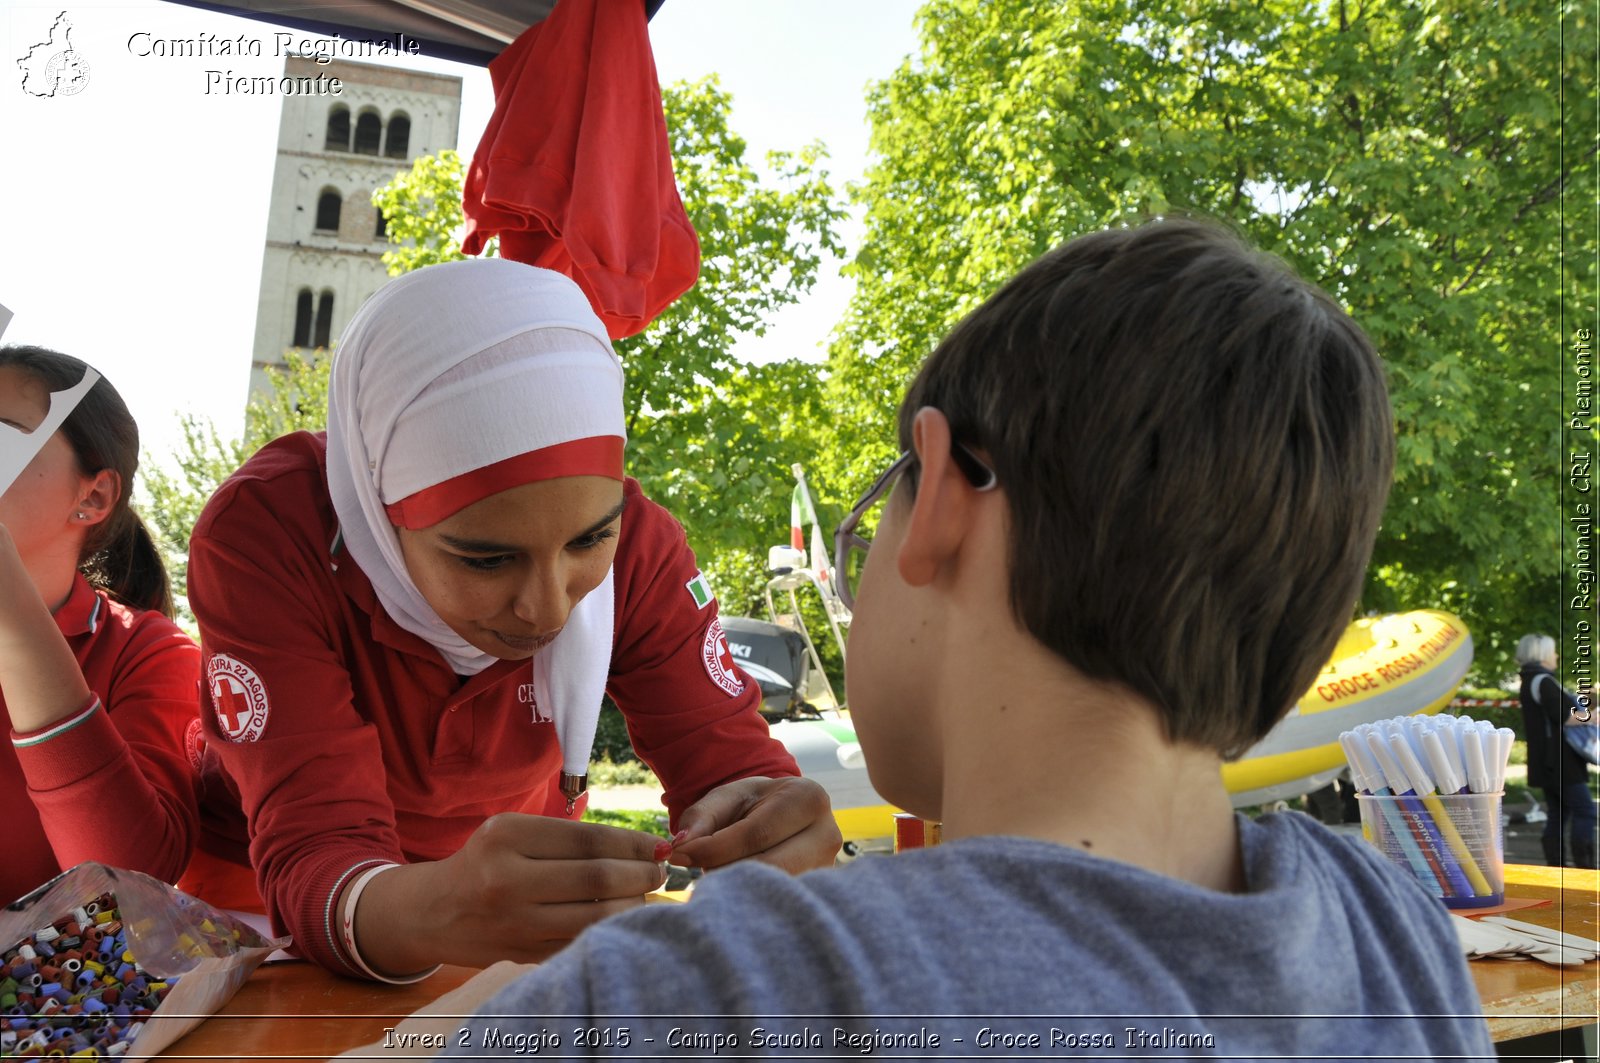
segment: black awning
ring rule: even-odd
[[[498,0],[492,4],[483,0],[339,0],[317,4],[300,0],[170,0],[186,6],[255,19],[319,36],[338,36],[355,41],[374,41],[402,33],[417,40],[429,56],[485,66],[529,26],[545,19],[556,0]],[[653,16],[665,0],[643,0],[648,18]]]

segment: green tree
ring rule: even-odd
[[[768,155],[764,176],[748,161],[746,143],[728,125],[731,99],[714,77],[663,87],[663,102],[679,189],[701,246],[701,278],[647,329],[614,345],[625,368],[630,472],[683,523],[724,600],[748,602],[767,546],[784,540],[792,463],[812,454],[821,409],[816,367],[796,360],[746,366],[731,353],[741,335],[762,335],[773,313],[810,291],[825,253],[842,254],[836,228],[844,212],[824,170],[825,150],[818,144]],[[384,256],[391,274],[460,257],[462,163],[452,152],[423,159],[373,196],[388,220],[390,242],[409,241]]]
[[[870,91],[871,145],[879,157],[857,195],[866,212],[866,238],[851,267],[858,288],[831,351],[827,403],[839,427],[827,463],[838,475],[836,505],[864,486],[894,454],[893,402],[923,357],[958,318],[1030,259],[1076,234],[1176,209],[1223,218],[1336,296],[1366,328],[1386,360],[1400,441],[1398,469],[1363,608],[1386,610],[1436,605],[1461,612],[1479,641],[1479,673],[1494,679],[1508,671],[1507,643],[1523,632],[1557,627],[1560,320],[1592,318],[1595,274],[1577,210],[1564,221],[1560,201],[1594,204],[1596,128],[1574,117],[1592,113],[1593,10],[1577,5],[1462,4],[1456,0],[1269,0],[1253,5],[1189,2],[1132,5],[1116,0],[932,0],[919,13],[920,52]]]
[[[392,276],[430,265],[463,258],[459,248],[465,225],[462,203],[464,172],[462,157],[452,149],[443,149],[436,155],[419,157],[409,170],[398,173],[389,183],[373,192],[372,201],[385,218],[385,231],[389,245],[381,260]],[[498,238],[493,238],[485,249],[485,258],[498,255]]]
[[[294,350],[286,352],[284,366],[267,370],[271,391],[253,397],[247,406],[243,438],[234,440],[225,439],[209,419],[187,414],[181,418],[184,442],[173,454],[177,469],[169,470],[146,454],[141,462],[142,497],[139,508],[158,534],[178,601],[180,616],[192,629],[194,621],[186,602],[187,550],[190,536],[204,506],[219,485],[263,445],[281,435],[298,430],[321,430],[326,426],[328,369],[331,363],[331,353],[319,348],[308,357]]]

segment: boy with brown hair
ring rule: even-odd
[[[623,1056],[665,1053],[669,1040],[742,1053],[912,1050],[932,1054],[1126,1054],[1191,1047],[1219,1057],[1494,1057],[1476,993],[1444,907],[1372,849],[1292,812],[1250,820],[1233,812],[1218,767],[1265,734],[1312,682],[1354,610],[1391,479],[1394,443],[1382,366],[1362,332],[1328,297],[1213,225],[1172,219],[1082,237],[1040,258],[965,319],[928,359],[900,406],[900,455],[840,526],[838,570],[855,605],[847,672],[849,700],[874,787],[892,804],[943,823],[944,845],[793,878],[756,865],[716,872],[684,908],[653,907],[603,923],[491,1002],[469,1028],[467,1052],[481,1054],[506,1015],[587,1015],[631,1031]],[[849,555],[876,528],[858,586]]]

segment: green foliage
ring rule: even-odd
[[[1520,677],[1508,677],[1510,688],[1498,685],[1480,686],[1465,684],[1458,687],[1454,696],[1459,699],[1494,700],[1518,700],[1520,696]]]
[[[752,550],[738,547],[711,548],[698,556],[703,571],[716,597],[719,613],[725,615],[761,617],[765,615],[765,587],[769,578],[763,552],[760,556]]]
[[[247,406],[243,447],[248,456],[267,442],[294,431],[322,431],[327,424],[329,374],[332,360],[332,350],[320,348],[311,352],[309,358],[294,349],[286,350],[284,365],[266,369],[270,385],[268,393],[255,395]]]
[[[769,154],[765,178],[746,160],[746,144],[727,124],[731,99],[713,77],[663,88],[663,102],[682,199],[700,240],[702,264],[699,282],[642,332],[615,344],[625,369],[630,473],[684,524],[697,555],[717,558],[718,590],[749,601],[750,568],[764,560],[767,546],[782,541],[792,480],[789,464],[809,459],[822,421],[817,368],[795,360],[746,366],[731,354],[741,334],[763,334],[771,315],[812,288],[824,253],[843,253],[835,229],[844,214],[823,168],[822,146]],[[452,152],[419,161],[373,197],[387,219],[392,250],[384,258],[392,274],[460,256],[462,162]]]
[[[763,565],[768,547],[787,541],[789,502],[794,483],[792,463],[809,464],[825,425],[816,366],[792,360],[757,365],[741,364],[717,371],[721,379],[715,384],[690,384],[665,412],[636,414],[630,427],[629,468],[650,496],[668,508],[684,525],[696,552],[719,557],[722,572],[730,576]],[[749,561],[736,567],[727,557],[727,550],[744,551]],[[714,585],[720,595],[735,591],[720,580]],[[734,599],[723,597],[725,608]]]
[[[1475,720],[1488,721],[1497,728],[1504,727],[1512,729],[1520,739],[1524,737],[1524,731],[1520,703],[1508,706],[1474,706],[1448,710],[1440,715],[1467,716]],[[1517,696],[1513,694],[1507,695],[1502,692],[1495,697],[1509,699],[1515,701]],[[1460,692],[1461,697],[1473,696]]]
[[[844,655],[842,649],[834,639],[825,608],[814,591],[800,597],[801,618],[811,636],[815,649],[831,684],[834,696],[841,702],[845,701],[844,669]],[[843,628],[843,633],[848,640],[848,630]]]
[[[606,697],[602,702],[601,712],[597,720],[596,733],[592,748],[592,760],[618,763],[637,762],[622,715],[610,698]]]
[[[402,172],[372,194],[372,202],[383,215],[389,247],[383,254],[383,263],[392,276],[437,263],[465,258],[458,248],[466,226],[462,207],[463,161],[456,151],[446,148],[436,155],[419,157],[410,170]],[[498,238],[490,240],[484,254],[489,258],[498,254]]]
[[[665,809],[659,812],[639,810],[606,809],[586,808],[581,821],[596,823],[668,837],[667,820]]]
[[[143,493],[137,506],[150,526],[163,553],[173,589],[180,620],[193,628],[193,618],[186,604],[188,538],[213,490],[248,456],[241,442],[222,439],[211,421],[186,414],[180,420],[185,443],[172,454],[178,465],[175,474],[155,464],[147,453],[141,461],[139,478]]]
[[[741,367],[731,352],[740,334],[762,335],[772,313],[795,302],[812,287],[824,252],[843,254],[834,229],[844,214],[822,169],[825,150],[817,143],[795,152],[768,153],[767,164],[774,177],[764,181],[745,159],[746,143],[726,124],[731,98],[713,77],[664,87],[663,98],[675,168],[685,208],[700,238],[701,279],[643,332],[616,344],[627,373],[629,410],[633,419],[683,414],[696,422],[720,407],[707,404],[706,388],[723,403],[741,402],[744,389],[732,386]]]
[[[178,601],[180,618],[190,629],[195,624],[186,602],[187,552],[190,534],[205,504],[217,487],[262,445],[284,434],[299,430],[320,430],[326,426],[328,373],[332,354],[319,348],[308,358],[294,350],[286,351],[284,366],[267,369],[271,392],[253,397],[247,407],[243,439],[225,441],[210,420],[185,414],[181,420],[184,442],[173,454],[177,471],[169,471],[145,456],[141,462],[143,493],[140,510],[158,533]]]
[[[1514,670],[1507,649],[1522,632],[1558,628],[1559,339],[1557,322],[1593,319],[1594,254],[1562,255],[1562,248],[1594,247],[1582,227],[1596,198],[1593,111],[1593,10],[1579,5],[1467,5],[1452,0],[1130,4],[1115,0],[930,0],[919,15],[921,51],[869,92],[875,162],[857,196],[866,211],[866,239],[851,267],[858,289],[831,351],[826,402],[841,430],[826,453],[843,504],[894,456],[893,405],[918,363],[959,318],[1029,260],[1073,235],[1176,209],[1224,218],[1346,304],[1385,357],[1399,436],[1399,465],[1363,609],[1448,608],[1465,618],[1479,647],[1477,673],[1492,682]],[[1587,208],[1561,212],[1562,199]]]
[[[659,780],[649,768],[632,755],[630,749],[630,757],[615,761],[609,758],[601,758],[591,761],[589,768],[589,786],[594,789],[625,786],[660,786]]]

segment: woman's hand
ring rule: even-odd
[[[357,942],[366,963],[378,972],[403,977],[442,962],[483,967],[504,958],[524,963],[544,959],[599,919],[642,905],[645,895],[665,883],[665,868],[652,856],[659,839],[654,835],[602,825],[507,812],[487,819],[455,854],[436,862],[407,865],[378,875],[361,896],[357,914]]]
[[[832,864],[843,842],[825,790],[813,780],[792,777],[780,778],[751,777],[716,787],[682,813],[677,824],[684,837],[674,848],[669,862],[685,866],[716,868],[751,857],[795,873]]]

